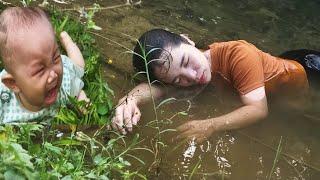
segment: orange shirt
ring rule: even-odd
[[[253,45],[243,40],[238,41],[220,42],[214,43],[210,46],[212,65],[212,78],[213,84],[219,78],[237,90],[239,94],[243,95],[259,87],[265,86],[267,95],[272,94],[288,94],[305,93],[308,88],[308,82],[305,70],[298,62],[291,60],[287,60],[275,57],[258,49]]]

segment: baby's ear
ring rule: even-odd
[[[189,39],[188,35],[184,34],[180,34],[180,36],[186,40],[187,40],[187,42],[191,44],[193,46],[195,46],[194,40],[193,42],[191,39]]]
[[[20,90],[16,83],[15,79],[14,78],[11,74],[7,73],[9,74],[4,75],[1,79],[2,83],[11,90],[16,93],[20,92]]]

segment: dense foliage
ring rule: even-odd
[[[85,84],[84,90],[90,99],[89,103],[83,101],[79,103],[77,100],[70,98],[71,103],[62,107],[55,119],[49,123],[34,123],[10,125],[0,125],[0,179],[107,179],[117,177],[121,177],[121,179],[127,179],[136,176],[142,178],[146,178],[137,172],[131,172],[129,168],[131,164],[127,159],[128,156],[142,163],[144,163],[132,155],[130,153],[138,142],[138,137],[137,135],[129,146],[123,141],[123,137],[112,131],[108,131],[105,127],[109,124],[113,106],[112,103],[113,92],[102,78],[100,67],[101,66],[100,55],[96,49],[94,43],[94,39],[87,31],[93,27],[91,19],[86,22],[91,22],[84,24],[52,9],[50,11],[53,24],[58,35],[62,31],[67,31],[80,48],[86,61],[85,74],[84,78]],[[98,125],[94,132],[89,135],[77,130],[79,125]],[[62,127],[67,130],[67,133],[62,133],[60,128],[54,127]],[[93,18],[94,10],[88,13]],[[5,7],[0,7],[0,11],[4,8]]]

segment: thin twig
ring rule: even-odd
[[[126,3],[118,5],[111,6],[105,7],[84,7],[84,10],[107,10],[119,8],[127,6],[134,6],[139,5],[143,2],[141,0],[137,2],[133,3],[129,3],[131,2],[128,0]],[[61,9],[61,11],[78,11],[78,8],[64,8],[66,9]]]
[[[123,48],[129,51],[133,51],[132,50],[121,44],[115,41],[100,34],[96,33],[92,31],[88,31],[88,33],[89,33],[102,38],[107,40]]]
[[[131,6],[127,4],[122,4],[120,5],[111,6],[105,7],[98,7],[100,8],[94,7],[84,7],[84,10],[106,10],[118,8],[127,6]],[[66,9],[61,9],[61,11],[78,11],[78,9],[76,8],[64,8]]]

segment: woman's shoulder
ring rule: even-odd
[[[221,41],[213,42],[213,43],[209,45],[209,47],[220,46],[234,46],[249,45],[253,45],[245,40],[231,40],[229,41]]]
[[[237,58],[235,57],[252,56],[258,56],[258,54],[259,50],[252,44],[244,40],[234,40],[236,41],[217,42],[214,43],[210,45],[211,54],[214,56],[215,55],[218,57],[224,57],[227,59],[231,60]]]
[[[241,51],[245,52],[255,50],[257,50],[257,48],[252,44],[244,40],[236,40],[232,41],[216,42],[215,42],[209,45],[209,49],[212,51],[214,51],[219,52],[219,51],[227,53],[230,52],[237,52]]]

